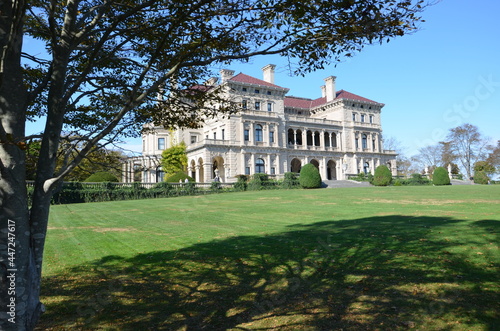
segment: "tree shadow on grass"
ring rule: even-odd
[[[305,225],[296,224],[286,232],[261,236],[243,236],[199,244],[175,251],[157,251],[128,258],[108,256],[89,265],[78,266],[62,274],[44,279],[43,294],[48,306],[38,329],[177,330],[242,330],[249,329],[272,330],[389,330],[432,327],[439,330],[472,329],[493,330],[498,324],[498,248],[489,250],[491,237],[498,235],[499,222],[491,220],[475,222],[429,217],[385,216],[342,221],[328,221]],[[473,244],[477,251],[473,251],[460,240],[461,230],[476,233]]]

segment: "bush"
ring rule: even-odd
[[[282,188],[287,189],[291,189],[300,187],[300,184],[298,179],[297,178],[297,174],[293,172],[286,172],[284,175],[284,179],[282,183],[281,184]]]
[[[233,187],[235,191],[246,191],[247,189],[248,184],[247,183],[248,176],[244,175],[239,175],[235,177],[237,177],[237,181],[234,185]]]
[[[475,172],[474,177],[474,183],[477,184],[488,184],[489,180],[489,178],[485,172],[483,171],[477,171],[479,172]]]
[[[104,171],[99,171],[101,172],[97,172],[89,176],[85,181],[86,182],[117,182],[119,181],[117,177],[114,175],[108,172]]]
[[[178,172],[170,176],[168,176],[165,180],[166,182],[171,183],[179,183],[179,181],[183,181],[181,182],[184,183],[186,178],[187,178],[189,182],[193,182],[195,181],[194,179],[183,172]]]
[[[322,183],[321,177],[318,170],[313,164],[310,163],[305,165],[301,168],[300,173],[299,182],[301,187],[306,189],[313,188],[317,188],[321,187],[321,181]]]
[[[265,182],[266,181],[268,180],[268,176],[265,174],[263,174],[257,173],[253,175],[247,186],[247,189],[250,190],[260,190],[264,188]]]
[[[443,167],[438,167],[434,170],[433,175],[433,184],[436,185],[450,185],[450,179],[448,173],[448,171]]]
[[[373,176],[373,180],[371,183],[376,186],[387,186],[391,183],[392,179],[392,175],[390,170],[389,170],[387,166],[383,165],[381,165],[376,168],[374,178]]]

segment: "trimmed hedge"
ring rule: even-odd
[[[451,185],[450,179],[448,173],[448,171],[443,167],[438,167],[434,170],[433,175],[433,184],[436,185]]]
[[[313,188],[320,188],[321,186],[321,177],[318,170],[313,164],[310,163],[303,166],[300,171],[299,183],[302,188],[310,189]]]
[[[286,172],[284,175],[284,179],[281,184],[282,188],[286,189],[290,189],[299,188],[300,186],[300,184],[296,173],[292,172]]]
[[[482,185],[488,184],[489,180],[489,178],[485,172],[483,171],[477,171],[476,173],[475,171],[474,177],[473,179],[475,184],[484,184]]]
[[[118,178],[114,175],[108,172],[104,171],[100,171],[93,174],[88,177],[85,181],[86,182],[95,182],[93,183],[102,182],[119,182]]]
[[[377,186],[387,186],[391,184],[392,180],[392,174],[388,167],[384,165],[380,165],[375,169],[375,173],[372,181],[371,184]]]

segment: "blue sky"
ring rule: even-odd
[[[443,0],[425,11],[422,15],[426,22],[422,23],[420,31],[391,41],[381,45],[368,46],[354,57],[303,77],[290,75],[287,60],[276,56],[256,58],[245,64],[236,63],[228,68],[262,79],[261,68],[270,63],[277,64],[275,84],[290,88],[289,95],[311,98],[321,97],[320,86],[324,84],[323,79],[331,75],[337,76],[336,87],[385,104],[382,113],[384,136],[397,138],[402,144],[408,156],[416,154],[419,147],[436,143],[444,139],[449,129],[465,123],[476,125],[484,135],[489,136],[494,141],[500,139],[500,22],[498,18],[500,11],[500,0]],[[140,151],[140,139],[127,140],[127,148]],[[28,126],[28,131],[39,131],[37,124]]]

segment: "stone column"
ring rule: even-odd
[[[250,166],[250,175],[253,175],[255,172],[255,153],[251,153],[250,162],[251,163]]]
[[[204,162],[206,163],[203,163],[204,177],[204,182],[211,182],[213,178],[212,164],[208,162]]]

